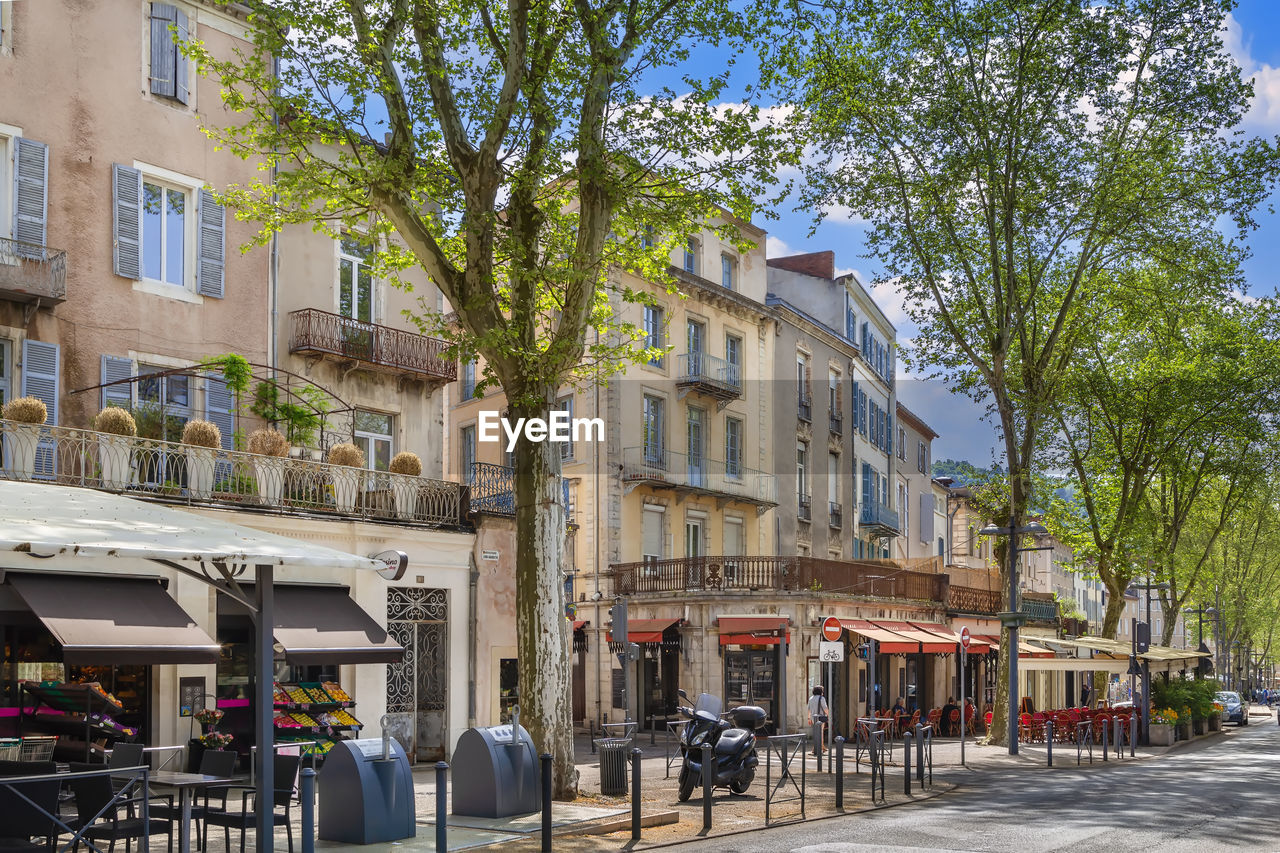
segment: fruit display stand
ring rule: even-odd
[[[95,684],[55,683],[22,681],[20,685],[18,724],[18,735],[22,736],[24,731],[73,736],[83,735],[85,746],[85,762],[90,761],[92,744],[97,739],[112,743],[117,740],[135,738],[138,730],[120,725],[109,714],[120,714],[124,710],[121,704]],[[27,696],[35,701],[27,708]]]
[[[279,744],[298,743],[300,754],[321,757],[331,749],[334,743],[357,734],[364,725],[348,710],[356,704],[337,682],[304,682],[293,684],[275,683],[274,688],[274,743]],[[252,741],[252,733],[247,728],[241,733],[240,716],[247,717],[248,700],[218,700],[218,707],[229,711],[223,725],[237,732],[236,748],[246,750]]]

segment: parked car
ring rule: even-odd
[[[1224,722],[1234,722],[1239,726],[1248,725],[1248,708],[1243,702],[1238,693],[1231,691],[1217,691],[1215,695],[1215,701],[1223,705],[1224,709],[1222,717]]]

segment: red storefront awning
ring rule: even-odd
[[[919,651],[919,643],[876,623],[864,620],[841,619],[841,624],[847,629],[867,639],[875,641],[878,645],[877,652],[884,654],[913,654]]]
[[[572,626],[574,631],[581,630],[587,625],[589,624],[589,620],[575,620]]]
[[[635,644],[654,643],[661,643],[663,639],[663,633],[672,626],[683,620],[679,618],[664,618],[660,619],[628,619],[628,641]],[[606,633],[606,642],[613,642],[612,631]]]
[[[914,623],[909,623],[918,629],[939,637],[951,645],[953,651],[957,651],[960,641],[960,635],[947,626],[939,623]],[[971,632],[970,643],[968,650],[970,654],[984,654],[989,651],[989,647],[986,643],[982,642]]]
[[[779,633],[786,630],[786,639],[790,643],[789,618],[785,616],[769,615],[767,616],[722,616],[717,619],[720,645],[777,645],[780,641]]]

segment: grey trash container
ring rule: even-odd
[[[603,738],[594,740],[598,750],[600,766],[601,794],[609,796],[624,796],[628,794],[628,755],[631,743],[631,738]]]

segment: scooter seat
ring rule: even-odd
[[[722,733],[715,746],[714,751],[715,755],[734,755],[741,751],[752,734],[746,730],[738,729],[731,729]]]

